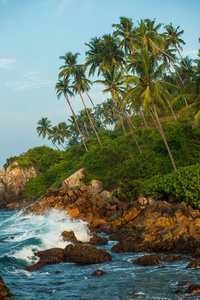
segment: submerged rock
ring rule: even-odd
[[[102,276],[106,274],[107,273],[102,270],[97,270],[93,272],[92,276]]]
[[[192,284],[192,286],[191,284],[185,292],[186,293],[193,294],[200,293],[200,285],[198,284]]]
[[[200,259],[198,258],[190,262],[187,266],[187,268],[200,268]]]

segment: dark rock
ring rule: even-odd
[[[191,284],[185,292],[186,293],[192,294],[196,293],[200,293],[200,285],[198,284],[192,284],[192,286]]]
[[[89,244],[96,245],[107,245],[108,243],[108,239],[106,237],[102,237],[104,238],[98,236],[97,234],[93,234],[93,236],[94,237],[90,238]]]
[[[192,260],[190,258],[182,255],[175,255],[177,256],[173,255],[168,255],[164,257],[163,260],[165,262],[170,262],[178,260]]]
[[[107,273],[102,270],[97,270],[93,272],[92,276],[102,276],[106,274]]]
[[[192,283],[189,281],[182,281],[178,283],[178,286],[183,286],[190,285]]]
[[[63,240],[66,241],[73,243],[80,243],[82,242],[78,241],[73,231],[63,231],[62,234]]]
[[[149,266],[159,264],[157,263],[161,262],[161,257],[159,255],[155,255],[153,254],[151,255],[145,255],[133,261],[133,264],[137,264],[145,266]]]
[[[13,294],[9,293],[9,289],[5,284],[3,280],[2,276],[0,276],[0,299],[5,299],[9,298],[13,296]]]
[[[198,258],[190,262],[187,266],[187,268],[200,268],[200,259]]]
[[[184,293],[180,290],[176,290],[174,293],[178,295],[180,295]]]
[[[70,244],[69,246],[68,244],[64,250],[65,252],[65,257],[66,261],[85,265],[89,264],[93,264],[100,263],[106,261],[110,261],[112,260],[112,256],[106,250],[98,249],[96,247],[88,245],[76,245],[74,246]]]

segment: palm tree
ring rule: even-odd
[[[59,131],[57,126],[53,126],[50,132],[48,139],[52,140],[55,146],[57,141],[58,145],[61,145],[65,151],[65,149],[63,145],[64,140],[62,135],[60,135]]]
[[[174,160],[169,147],[158,116],[156,108],[156,104],[162,105],[166,104],[163,98],[164,93],[166,96],[168,93],[165,88],[167,86],[175,86],[161,80],[160,81],[161,75],[160,75],[163,70],[163,65],[157,65],[157,62],[153,56],[149,52],[147,46],[139,53],[136,53],[137,57],[137,62],[136,66],[137,76],[131,76],[127,78],[128,83],[133,83],[134,85],[126,95],[125,100],[126,100],[135,95],[140,97],[142,105],[144,109],[151,108],[158,126],[159,130],[167,149],[175,171],[177,170]]]
[[[116,28],[116,29],[113,33],[114,36],[118,36],[122,38],[121,43],[120,41],[119,46],[123,49],[124,47],[125,54],[129,54],[134,53],[134,52],[137,48],[137,46],[134,39],[136,33],[136,29],[133,27],[133,23],[131,17],[130,19],[125,17],[120,17],[120,24],[114,24],[111,26]]]
[[[50,137],[51,140],[54,146],[59,150],[60,150],[56,145],[52,138],[50,136],[52,131],[51,128],[52,124],[51,126],[51,121],[46,118],[42,118],[38,121],[37,125],[38,123],[37,129],[36,129],[38,133],[39,137],[40,136],[42,135],[43,139],[47,136]]]
[[[69,126],[65,123],[67,122],[60,122],[57,126],[58,133],[60,137],[63,141],[65,141],[66,145],[68,145],[68,144],[65,140],[65,138],[68,138],[66,139],[70,138],[70,133]]]
[[[60,58],[65,60],[65,65],[64,65],[59,68],[63,70],[59,73],[59,77],[65,77],[63,78],[70,76],[70,75],[73,76],[75,83],[79,93],[81,99],[88,116],[88,118],[94,131],[100,145],[102,148],[102,145],[96,130],[93,123],[86,106],[82,96],[81,89],[78,81],[80,70],[83,67],[79,65],[77,65],[77,58],[79,54],[80,53],[71,54],[73,53],[69,52],[64,55],[66,56],[61,56]]]
[[[100,80],[96,81],[99,82],[103,84],[109,88],[107,88],[102,92],[106,93],[109,91],[110,91],[113,99],[116,105],[116,106],[118,113],[119,118],[121,123],[124,134],[126,135],[126,133],[121,115],[120,116],[120,112],[121,100],[119,94],[121,93],[122,95],[123,89],[122,85],[124,82],[124,80],[122,76],[122,72],[118,72],[116,66],[117,65],[112,65],[112,67],[107,69],[105,73],[105,80]],[[132,130],[128,115],[125,109],[125,113],[124,115],[126,119],[127,117],[127,122],[138,149],[141,154],[141,150],[138,143],[136,138]]]
[[[188,67],[180,52],[181,49],[181,51],[183,50],[181,44],[185,45],[185,43],[180,37],[184,32],[184,30],[178,31],[180,27],[179,25],[177,28],[175,28],[171,25],[173,24],[171,22],[168,26],[167,24],[164,28],[168,31],[165,32],[166,36],[166,42],[168,46],[171,46],[175,48],[178,52],[184,64],[186,69],[188,69]]]
[[[68,95],[71,96],[73,96],[73,94],[71,90],[73,87],[69,85],[70,80],[69,80],[68,76],[63,80],[59,80],[56,85],[55,87],[57,95],[57,97],[59,100],[63,93],[64,95],[66,100],[69,106],[74,118],[76,125],[77,128],[81,138],[86,151],[88,151],[88,150],[83,137],[77,121],[75,114],[73,110],[70,102],[69,99]]]

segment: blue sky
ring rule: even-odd
[[[62,62],[58,57],[70,51],[80,53],[79,63],[83,63],[87,48],[84,43],[89,42],[92,37],[100,37],[104,34],[113,32],[112,23],[119,23],[119,16],[130,17],[136,25],[139,19],[149,18],[165,24],[172,23],[175,28],[180,24],[180,29],[185,29],[182,37],[186,43],[183,55],[188,55],[192,58],[196,58],[199,47],[198,41],[200,29],[199,15],[200,9],[200,0],[170,0],[166,1],[158,0],[145,0],[141,1],[131,0],[19,0],[0,0],[0,120],[0,170],[6,162],[6,158],[24,153],[29,149],[38,146],[46,145],[51,146],[50,142],[38,137],[36,130],[38,120],[42,117],[48,117],[54,125],[67,120],[71,114],[64,97],[58,101],[54,88],[58,78],[58,69]],[[100,85],[94,85],[90,94],[95,103],[99,103],[108,97],[102,94]],[[84,108],[77,96],[73,101],[73,106],[76,112]]]

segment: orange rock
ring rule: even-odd
[[[173,229],[172,232],[173,237],[178,237],[184,233],[187,232],[187,228],[188,224],[185,222],[183,222],[183,223]]]
[[[199,227],[200,227],[200,217],[196,217],[194,220],[194,224]]]
[[[142,211],[139,204],[138,205],[137,203],[133,205],[124,216],[123,216],[125,220],[127,223],[131,221],[137,217],[141,212]]]
[[[76,217],[80,214],[80,213],[79,209],[75,207],[74,208],[68,207],[66,208],[67,212],[71,215],[69,216]]]
[[[85,221],[89,223],[93,222],[94,218],[93,214],[91,213],[89,213],[84,219]]]
[[[93,226],[96,227],[100,225],[106,224],[107,223],[106,220],[98,218],[93,221]]]

